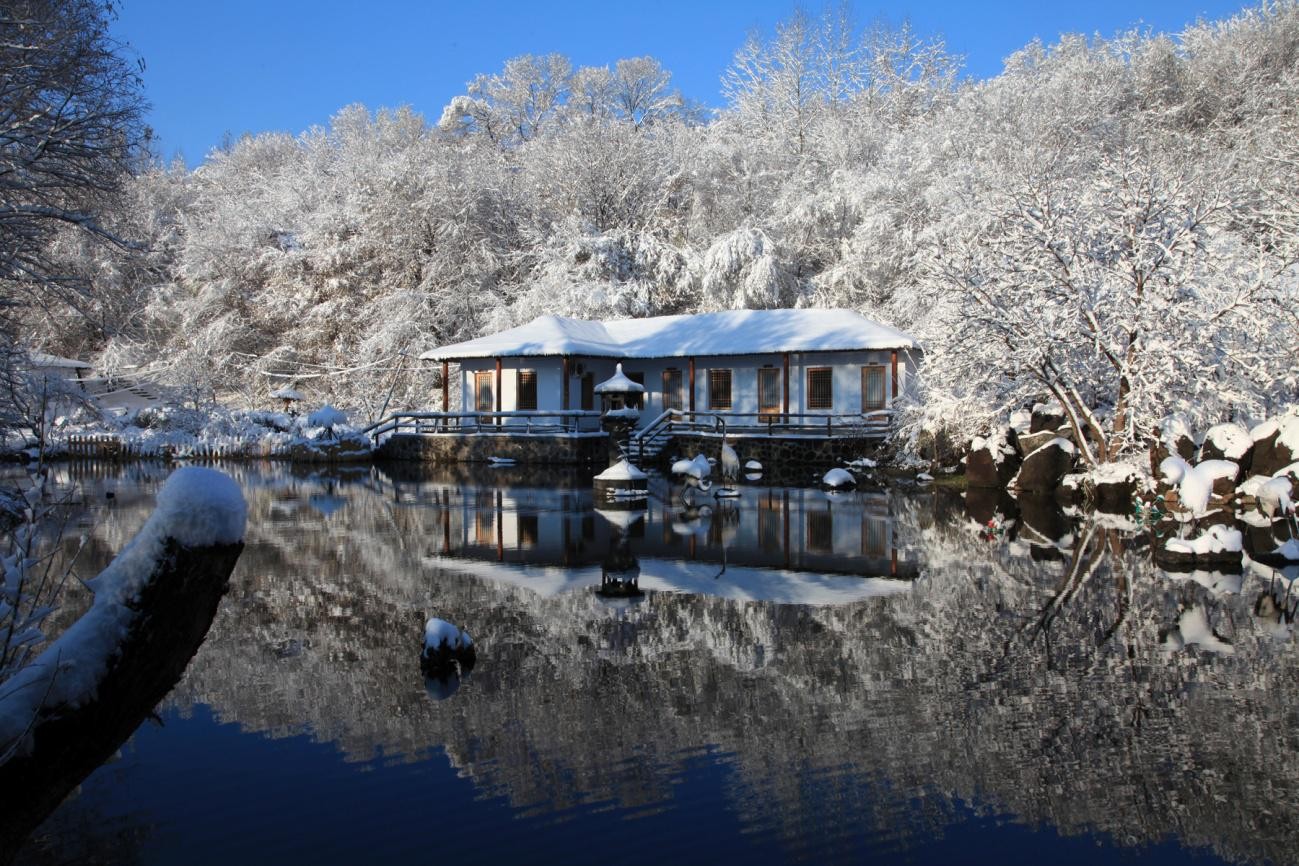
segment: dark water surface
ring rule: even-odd
[[[250,503],[247,546],[209,637],[165,705],[37,831],[21,863],[708,863],[1299,862],[1299,662],[1288,624],[1255,612],[1260,597],[1281,587],[1261,573],[1169,575],[1149,564],[1149,538],[1126,521],[1040,513],[1013,519],[944,491],[827,493],[748,485],[739,499],[688,510],[675,490],[656,482],[644,516],[594,510],[586,477],[511,469],[464,471],[400,467],[314,473],[284,466],[232,465]],[[91,574],[143,524],[165,467],[63,468],[61,482],[84,491]],[[418,663],[423,620],[432,614],[459,624],[476,638],[479,663],[459,686],[425,682]],[[603,578],[638,575],[643,597],[615,600],[596,594]]]

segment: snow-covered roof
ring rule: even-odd
[[[419,357],[424,360],[448,360],[495,357],[579,355],[601,357],[652,358],[792,352],[919,348],[915,338],[846,309],[782,309],[778,310],[746,310],[606,321],[591,321],[544,315],[525,325],[472,340],[428,350]]]

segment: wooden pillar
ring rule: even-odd
[[[498,356],[495,360],[495,412],[502,412],[502,359]]]
[[[568,356],[563,356],[561,360],[561,389],[562,399],[561,406],[564,411],[569,410],[570,400],[570,360]]]
[[[791,565],[790,536],[790,511],[789,490],[783,491],[782,506],[784,567],[788,569]]]
[[[442,363],[442,412],[449,412],[449,362],[445,360]]]
[[[891,390],[887,404],[890,408],[898,393],[899,381],[898,353],[896,349],[891,352],[891,366],[892,370],[891,383]]]
[[[782,388],[783,402],[783,415],[789,416],[790,367],[790,354],[787,352],[783,354],[783,384]]]
[[[692,414],[696,408],[695,381],[695,358],[691,356],[688,360],[689,396],[689,410]]]

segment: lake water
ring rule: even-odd
[[[250,504],[246,548],[207,640],[166,702],[35,834],[19,862],[168,864],[829,862],[1294,863],[1299,858],[1299,657],[1289,631],[1258,599],[1281,588],[1254,575],[1169,575],[1150,565],[1149,536],[1122,518],[1085,519],[1048,510],[1019,519],[946,491],[850,492],[746,485],[738,499],[685,509],[677,490],[655,481],[644,513],[595,510],[586,475],[398,466],[320,473],[282,465],[231,465]],[[61,482],[84,492],[87,573],[102,565],[143,523],[166,467],[58,467]],[[419,669],[422,622],[434,614],[468,629],[478,645],[478,663],[463,682],[427,682]],[[612,599],[597,593],[604,579],[637,576],[641,597]]]

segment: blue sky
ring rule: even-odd
[[[477,73],[497,71],[506,59],[524,53],[561,52],[577,65],[606,64],[623,57],[653,55],[670,70],[682,94],[710,105],[720,105],[719,80],[732,55],[752,27],[768,31],[795,8],[794,0],[616,2],[496,0],[477,2],[337,2],[333,0],[124,0],[114,31],[145,61],[145,85],[160,154],[169,157],[180,151],[193,166],[229,132],[298,131],[326,122],[339,108],[358,101],[372,108],[409,104],[435,122],[443,106]],[[967,74],[980,78],[996,75],[1005,56],[1036,37],[1052,42],[1063,32],[1111,34],[1137,25],[1173,32],[1199,17],[1219,19],[1250,5],[1239,0],[1183,0],[987,2],[948,0],[871,4],[857,0],[852,9],[862,24],[880,18],[893,23],[909,20],[920,33],[944,35],[950,50],[965,55]],[[802,7],[817,12],[822,3],[805,1]]]

